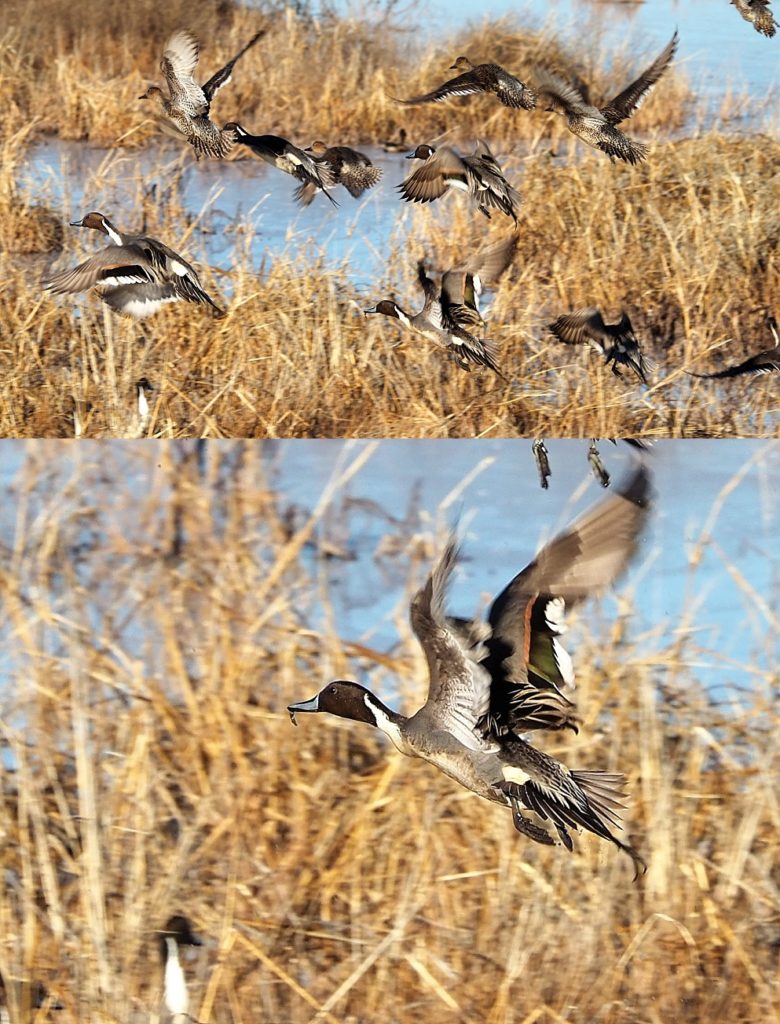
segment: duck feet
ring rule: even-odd
[[[545,845],[555,845],[555,841],[544,828],[536,824],[522,814],[523,806],[519,801],[522,794],[522,785],[505,780],[493,783],[492,788],[509,798],[512,807],[514,828],[520,833],[538,843]]]

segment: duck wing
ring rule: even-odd
[[[410,174],[398,188],[404,200],[408,202],[430,202],[442,197],[450,187],[456,187],[468,192],[472,179],[472,173],[458,153],[450,147],[444,145],[425,161],[422,166]]]
[[[184,30],[179,30],[170,36],[166,44],[160,67],[168,85],[172,103],[193,116],[209,113],[209,103],[202,88],[195,82],[192,76],[198,62],[199,52],[199,44],[192,34]]]
[[[587,103],[578,89],[559,75],[547,68],[539,68],[535,73],[535,89],[538,99],[548,103],[548,110],[559,112],[569,115],[577,115],[599,114],[596,108]]]
[[[449,270],[442,276],[441,295],[442,303],[448,313],[462,326],[480,327],[484,322],[479,307],[479,300],[485,284],[494,284],[508,268],[515,256],[520,235],[515,233],[509,237],[480,251],[460,265]]]
[[[436,329],[441,330],[445,329],[445,319],[441,299],[440,291],[436,284],[427,274],[424,261],[420,260],[418,264],[418,280],[424,294],[424,306],[418,315],[423,318]]]
[[[425,584],[414,597],[411,606],[411,625],[426,656],[429,672],[429,689],[426,703],[409,722],[427,734],[433,730],[444,730],[469,749],[485,750],[487,745],[475,730],[478,722],[488,711],[490,700],[490,679],[487,673],[469,654],[457,631],[452,628],[446,618],[444,608],[448,585],[458,557],[458,545],[451,537],[443,554]]]
[[[547,328],[555,335],[558,340],[567,344],[579,344],[587,342],[591,342],[604,352],[607,342],[612,342],[613,337],[607,327],[599,310],[594,307],[590,307],[575,310],[559,317]]]
[[[96,285],[102,285],[107,287],[155,282],[158,278],[152,266],[147,265],[145,254],[141,250],[131,246],[108,246],[74,268],[61,271],[50,276],[44,282],[44,289],[58,294],[75,293],[85,291]]]
[[[482,726],[500,734],[507,731],[518,733],[531,729],[572,727],[572,703],[562,694],[562,688],[573,683],[572,661],[557,640],[564,630],[563,616],[564,610],[604,590],[624,571],[635,552],[650,506],[650,474],[644,465],[638,467],[621,488],[580,517],[570,528],[543,547],[533,562],[521,571],[494,600],[487,617],[493,634],[487,643],[488,655],[483,663],[493,679],[490,712]]]
[[[458,76],[444,83],[433,91],[407,99],[398,99],[397,102],[403,105],[412,105],[430,102],[439,102],[454,96],[465,96],[490,91],[474,69]]]
[[[202,90],[209,105],[218,91],[231,80],[233,69],[237,61],[262,37],[266,34],[267,29],[263,28],[255,34],[245,46],[222,68],[213,75],[203,86]]]
[[[601,110],[606,119],[610,124],[615,125],[632,115],[639,107],[654,86],[666,71],[673,58],[680,38],[676,29],[671,40],[652,64],[641,73],[639,77],[630,84],[606,105]]]
[[[721,379],[747,375],[760,375],[780,370],[780,346],[772,349],[759,353],[734,366],[725,369],[721,371],[705,374],[689,372],[690,376],[707,379]]]

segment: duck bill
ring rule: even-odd
[[[410,153],[406,154],[405,159],[412,160],[412,159],[416,159],[416,149],[415,151]]]
[[[363,310],[364,316],[377,313],[377,311],[376,307],[375,307]]]
[[[296,713],[311,713],[319,711],[319,693],[309,700],[289,705],[287,708],[292,724],[298,726],[295,717]]]
[[[69,226],[75,226],[82,227],[84,226],[83,221],[83,220],[84,219],[73,222],[69,222]]]

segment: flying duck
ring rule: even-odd
[[[514,257],[518,239],[514,236],[482,250],[459,265],[444,272],[439,286],[428,276],[424,261],[418,262],[418,279],[425,295],[424,307],[416,314],[407,313],[391,299],[382,300],[374,307],[364,311],[366,315],[378,313],[398,319],[404,326],[420,334],[451,352],[462,369],[469,369],[471,364],[487,366],[502,377],[497,361],[497,346],[493,341],[479,337],[477,332],[485,325],[478,305],[483,283],[493,283],[505,272]]]
[[[618,826],[625,782],[622,773],[572,769],[528,743],[522,735],[535,729],[577,729],[574,705],[562,691],[574,682],[571,660],[560,644],[563,610],[608,587],[627,566],[634,553],[650,507],[650,475],[642,464],[618,491],[597,504],[539,552],[493,601],[485,624],[450,618],[444,613],[447,590],[459,553],[452,538],[437,565],[411,603],[411,624],[428,662],[429,684],[427,703],[409,718],[389,708],[369,690],[355,681],[334,680],[312,698],[287,706],[294,723],[296,713],[323,712],[369,724],[382,730],[402,753],[427,760],[463,786],[486,799],[512,808],[515,828],[537,842],[552,845],[556,842],[542,823],[550,822],[567,850],[574,848],[569,830],[582,827],[611,842],[631,857],[637,873],[647,868],[639,853],[614,835],[611,828]],[[532,810],[542,824],[525,815]]]
[[[345,146],[328,147],[322,141],[316,141],[304,151],[311,154],[317,162],[328,166],[332,180],[336,184],[342,184],[354,198],[358,198],[369,188],[373,187],[382,177],[382,168],[376,167],[365,154]],[[302,206],[309,206],[320,186],[307,181],[295,190],[294,197]]]
[[[334,185],[334,181],[329,164],[317,160],[313,155],[298,147],[281,137],[273,135],[255,136],[248,132],[237,122],[230,122],[224,127],[234,132],[237,141],[249,148],[264,161],[299,180],[303,186],[310,185],[312,189],[311,195],[307,192],[304,198],[301,187],[295,191],[294,196],[299,201],[305,200],[304,205],[308,205],[318,190],[335,206],[339,205],[326,190]]]
[[[431,92],[404,100],[396,101],[405,105],[412,105],[430,102],[439,102],[454,96],[463,96],[481,93],[493,93],[506,107],[532,110],[536,105],[536,95],[530,88],[499,65],[492,63],[474,65],[467,56],[459,56],[451,67],[451,70],[459,70],[461,74],[449,80]]]
[[[99,231],[109,237],[112,243],[74,268],[53,274],[44,281],[44,288],[57,294],[79,293],[94,287],[104,302],[117,312],[139,319],[156,313],[167,303],[183,300],[208,305],[217,317],[225,315],[203,289],[196,271],[184,258],[161,242],[146,235],[131,235],[119,231],[106,216],[98,212],[90,212],[81,221],[71,222],[71,226],[84,227]]]
[[[776,31],[776,23],[770,8],[770,0],[730,0],[743,19],[753,24],[756,31],[768,37],[774,36]]]
[[[480,211],[489,219],[491,209],[497,209],[517,222],[517,214],[521,201],[520,193],[509,184],[486,142],[479,139],[472,154],[465,156],[449,145],[436,148],[428,144],[419,145],[407,158],[425,161],[397,187],[404,201],[419,203],[431,202],[441,197],[450,189],[462,191],[474,199]]]
[[[756,354],[736,365],[717,372],[704,374],[687,371],[690,376],[705,379],[716,379],[727,378],[745,375],[760,375],[780,370],[780,336],[775,318],[770,316],[768,324],[775,343],[774,347]]]
[[[635,164],[646,159],[648,150],[646,145],[630,139],[616,126],[635,112],[671,63],[678,44],[678,34],[676,30],[671,40],[652,64],[610,102],[599,108],[588,102],[574,85],[549,69],[541,68],[536,72],[536,83],[540,97],[548,103],[547,110],[564,113],[570,131],[588,144],[606,153],[612,160],[619,159]]]
[[[104,303],[117,312],[139,319],[157,312],[168,302],[198,302],[212,307],[216,316],[224,316],[224,312],[203,290],[198,273],[184,258],[162,243],[144,234],[128,234],[119,230],[103,213],[91,212],[81,219],[70,222],[72,227],[90,227],[107,235],[113,243],[70,270],[61,270],[44,280],[44,289],[57,295],[85,292],[93,287]]]
[[[612,371],[617,376],[621,376],[618,364],[628,367],[634,371],[642,383],[647,384],[648,365],[641,352],[628,315],[624,311],[616,324],[606,324],[599,310],[593,307],[576,310],[555,320],[548,328],[557,339],[567,344],[576,344],[587,343],[604,355],[606,364],[612,364]]]
[[[195,151],[196,159],[205,156],[224,158],[232,147],[235,137],[227,126],[220,130],[211,120],[209,114],[212,100],[218,91],[230,81],[235,64],[266,32],[262,28],[233,58],[201,87],[194,81],[193,76],[198,61],[199,43],[189,31],[179,30],[172,34],[166,43],[160,68],[167,84],[169,97],[157,86],[152,86],[139,98],[143,100],[156,96],[167,119],[167,126],[185,137]]]

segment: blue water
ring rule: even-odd
[[[472,615],[533,557],[539,544],[604,494],[589,473],[583,441],[548,441],[553,474],[548,492],[540,490],[528,441],[436,441],[360,442],[320,441],[272,441],[263,443],[264,473],[278,496],[279,507],[297,506],[300,516],[315,507],[332,476],[369,448],[370,460],[330,502],[316,536],[349,554],[349,560],[321,558],[313,546],[304,556],[312,583],[300,592],[302,623],[319,631],[329,622],[343,640],[360,641],[380,651],[394,651],[407,618],[410,592],[420,584],[448,529],[456,524],[464,542],[464,559],[452,589],[452,611]],[[743,441],[677,441],[657,443],[652,454],[656,508],[634,564],[615,592],[632,598],[631,632],[649,658],[669,648],[683,632],[695,637],[689,672],[720,700],[745,688],[768,686],[777,666],[778,636],[772,610],[779,606],[780,443]],[[136,558],[134,513],[139,497],[153,492],[159,456],[150,445],[116,442],[47,444],[0,442],[0,546],[12,550],[20,506],[19,473],[28,457],[42,457],[53,486],[46,501],[28,494],[27,521],[59,520],[71,541],[77,536],[71,514],[79,495],[83,529],[126,537],[127,558]],[[121,638],[125,656],[143,662],[150,674],[162,670],[154,602],[137,603]],[[25,684],[27,674],[19,669],[17,640],[12,623],[0,620],[0,691]],[[93,595],[89,607],[94,634],[124,618],[121,603]],[[601,444],[602,459],[617,483],[634,457],[629,448]],[[64,483],[84,464],[102,481],[93,498],[80,486],[66,501]],[[579,618],[596,617],[608,626],[620,606],[614,594],[584,605]],[[63,579],[40,576],[33,581],[40,597],[62,594]],[[49,652],[58,648],[58,629],[38,624]],[[418,537],[428,538],[431,555],[414,554]],[[207,442],[234,454],[244,442]],[[262,537],[261,522],[248,517],[246,530]],[[247,594],[244,612],[252,621],[252,594]],[[355,663],[351,669],[360,677],[365,667]],[[333,669],[323,660],[323,679]]]

